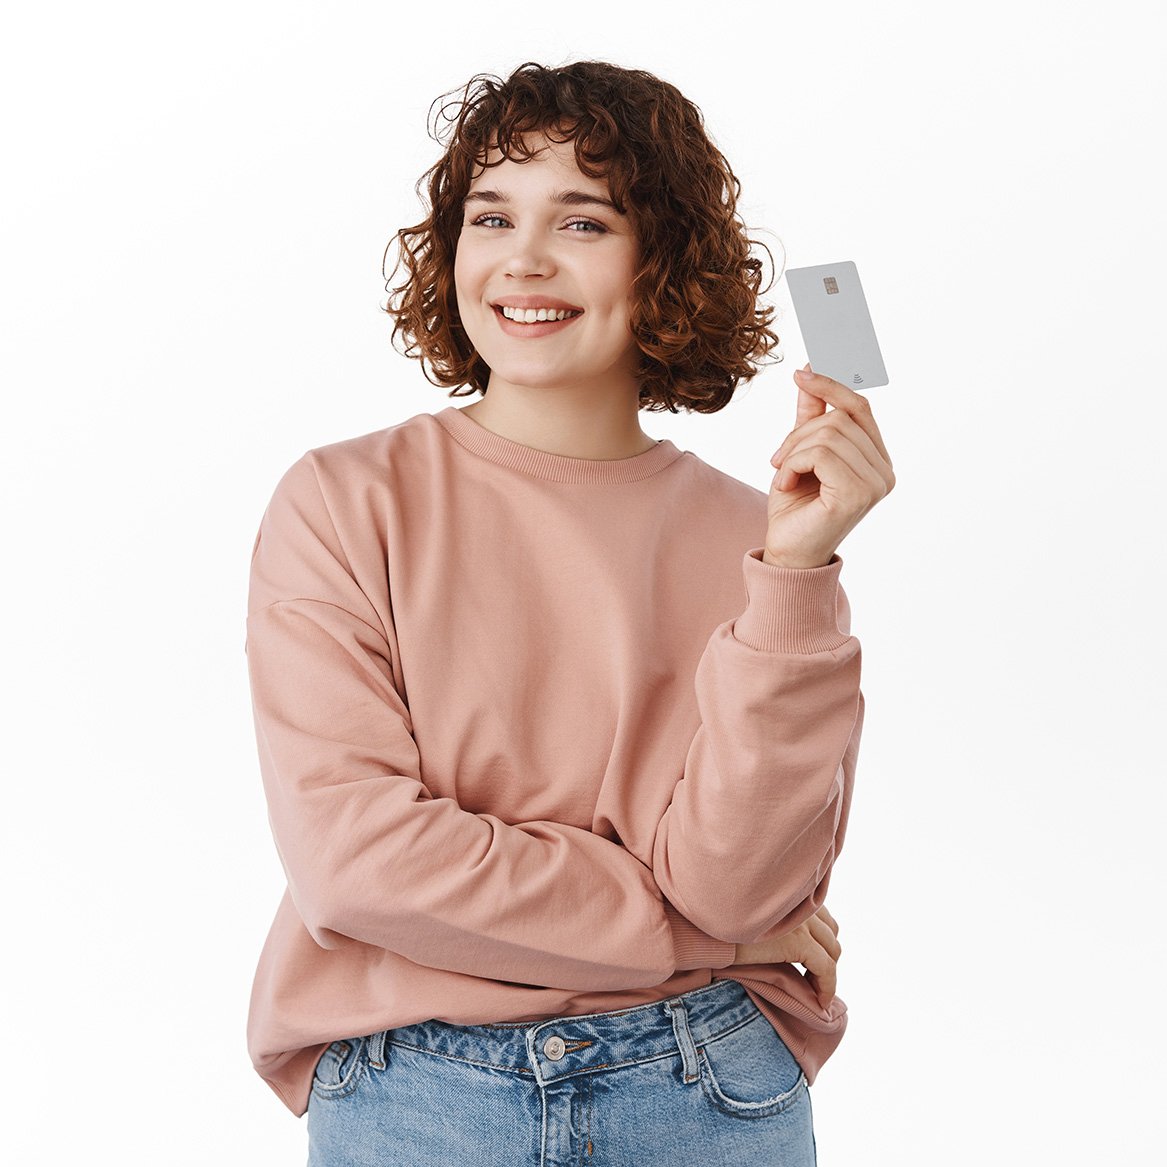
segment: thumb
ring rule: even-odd
[[[806,421],[825,413],[827,408],[826,400],[814,395],[799,384],[795,427]],[[805,367],[806,371],[810,369],[809,363]]]

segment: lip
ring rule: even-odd
[[[551,320],[527,324],[523,324],[507,319],[498,307],[494,307],[492,311],[502,331],[507,335],[527,339],[534,339],[550,335],[570,326],[582,318],[582,314],[565,318],[561,320]],[[553,306],[545,301],[542,305],[531,306]],[[514,305],[519,308],[525,305]]]
[[[584,310],[579,306],[554,297],[534,294],[530,295],[508,295],[491,302],[491,308],[505,306],[524,309],[545,307],[557,310],[561,309],[580,312]]]

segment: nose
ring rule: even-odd
[[[554,274],[554,262],[546,237],[536,231],[517,228],[510,233],[510,248],[504,265],[506,274],[517,277],[540,276],[549,276]]]

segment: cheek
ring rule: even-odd
[[[454,287],[454,302],[462,326],[468,333],[472,330],[477,331],[477,324],[474,311],[474,297],[470,283],[470,274],[460,251],[456,253],[453,267]]]
[[[453,271],[456,291],[460,299],[468,282],[468,275],[467,264],[463,249],[459,247],[455,254],[454,266]]]
[[[612,317],[626,320],[630,318],[634,300],[634,290],[633,286],[636,270],[630,259],[626,259],[624,263],[617,263],[609,273],[605,294],[607,310]]]
[[[460,294],[471,296],[481,283],[480,269],[482,265],[476,261],[473,247],[467,246],[464,242],[460,242],[456,249],[454,259],[454,273],[455,285]]]

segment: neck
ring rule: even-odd
[[[485,397],[459,410],[491,432],[531,448],[556,455],[602,461],[633,457],[654,447],[657,443],[640,429],[638,401],[634,393],[594,392],[580,393],[514,385],[491,377]]]

